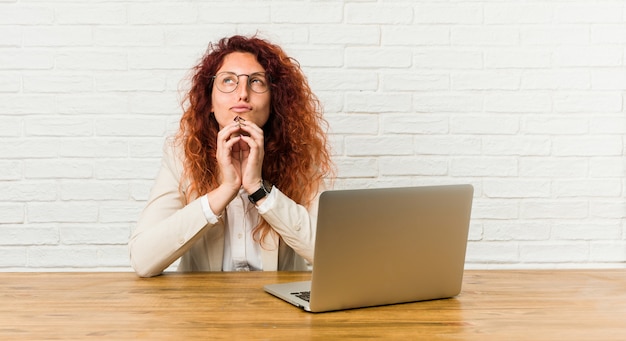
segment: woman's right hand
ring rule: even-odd
[[[238,122],[233,122],[219,131],[217,138],[217,147],[216,154],[217,164],[219,168],[219,187],[207,194],[210,206],[214,213],[219,215],[225,208],[236,196],[242,184],[242,178],[241,159],[243,150],[249,146],[240,139],[241,129]]]

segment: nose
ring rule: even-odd
[[[240,100],[247,101],[249,93],[247,92],[249,91],[248,86],[248,76],[246,75],[239,75],[239,77],[244,76],[243,78],[239,78],[239,83],[236,92],[237,90]]]

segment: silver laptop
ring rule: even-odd
[[[461,290],[473,193],[472,185],[447,185],[441,186],[389,188],[326,191],[320,195],[314,262],[311,281],[274,284],[265,285],[265,291],[310,312],[321,312],[418,301],[453,297],[459,294]]]

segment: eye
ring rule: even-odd
[[[254,84],[263,86],[266,84],[266,80],[264,75],[256,74],[254,74],[250,76],[250,81],[249,79],[250,84]]]
[[[238,80],[236,76],[232,74],[222,74],[220,78],[220,83],[227,85],[237,84]]]

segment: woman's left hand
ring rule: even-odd
[[[241,140],[233,146],[233,153],[238,155],[233,155],[233,158],[237,158],[241,164],[242,187],[250,194],[257,190],[262,179],[262,168],[264,157],[264,137],[263,130],[251,121],[247,121],[240,126],[242,134],[238,138]]]

